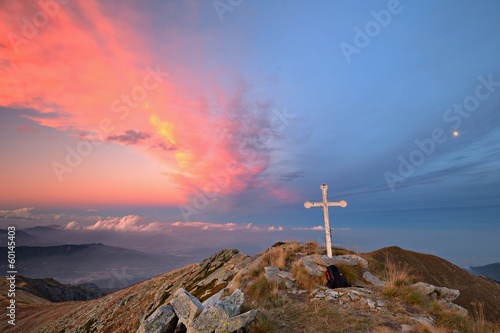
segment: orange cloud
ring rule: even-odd
[[[27,1],[10,1],[0,11],[0,105],[17,108],[32,108],[40,112],[40,116],[25,116],[41,125],[72,133],[76,131],[87,133],[85,137],[93,141],[111,141],[123,145],[132,145],[136,151],[162,164],[165,174],[171,178],[172,184],[165,188],[166,195],[175,191],[180,192],[183,197],[173,196],[178,203],[200,191],[222,195],[240,193],[251,187],[258,188],[261,175],[270,163],[269,150],[254,143],[261,129],[269,126],[266,113],[271,107],[251,101],[247,96],[247,87],[238,81],[233,91],[214,86],[211,78],[205,78],[189,69],[189,65],[154,56],[149,48],[147,39],[133,30],[148,20],[130,11],[120,12],[120,18],[106,15],[106,4],[91,0],[72,1],[64,4],[49,0],[39,2]],[[62,161],[53,167],[60,181],[76,174],[69,171],[78,166],[68,166]],[[168,42],[173,50],[177,45],[185,46],[182,37],[168,32]],[[117,200],[122,197],[133,198],[134,194],[143,201],[142,193],[109,195]],[[276,196],[286,199],[291,195],[277,190]],[[169,68],[175,69],[176,77],[167,73]],[[197,88],[207,94],[192,93]],[[189,42],[195,44],[201,43],[193,38]],[[91,197],[92,193],[85,190],[85,195]],[[88,181],[101,178],[94,175]],[[74,184],[86,182],[83,178]]]

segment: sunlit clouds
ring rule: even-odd
[[[273,104],[268,101],[251,97],[248,86],[243,79],[237,79],[230,88],[219,87],[209,78],[193,72],[188,65],[147,51],[149,46],[148,36],[141,35],[135,27],[146,24],[146,18],[132,11],[121,11],[120,15],[111,17],[107,4],[94,1],[75,1],[49,10],[31,1],[16,1],[7,4],[9,11],[0,11],[1,18],[0,29],[10,33],[0,35],[0,105],[19,110],[33,109],[31,113],[22,115],[39,125],[56,129],[63,134],[77,138],[81,141],[73,146],[58,147],[51,164],[54,176],[51,181],[62,183],[53,185],[63,188],[66,181],[74,182],[73,190],[78,190],[77,183],[94,182],[115,172],[102,168],[99,176],[88,172],[75,172],[101,148],[114,155],[113,144],[132,147],[135,153],[145,156],[153,163],[160,163],[162,171],[155,174],[167,176],[162,185],[165,193],[151,203],[181,204],[188,202],[198,192],[217,193],[209,199],[213,201],[224,195],[241,193],[249,188],[260,189],[263,195],[269,191],[264,184],[270,183],[263,174],[270,164],[271,146],[253,143],[260,129],[282,126],[279,119],[271,124]],[[144,184],[134,192],[129,190],[116,195],[129,202],[139,201],[157,191],[159,176],[144,177]],[[173,49],[184,44],[182,37],[166,33],[168,46]],[[19,17],[41,17],[37,12],[46,13],[47,24],[20,21]],[[22,126],[17,131],[28,134],[38,133],[37,127]],[[81,201],[90,200],[92,193],[82,189]],[[276,196],[278,200],[290,200],[289,196]],[[273,191],[279,194],[281,188],[275,184]],[[194,86],[201,88],[200,92],[193,93]],[[190,43],[196,45],[200,40],[191,39]]]

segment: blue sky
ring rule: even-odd
[[[321,199],[320,184],[328,183],[330,200],[347,200],[348,207],[331,209],[333,226],[356,230],[341,240],[348,246],[360,246],[364,251],[395,244],[411,249],[441,255],[460,264],[477,262],[477,257],[487,258],[487,262],[500,261],[500,251],[492,245],[500,234],[500,72],[498,57],[500,49],[500,4],[496,1],[364,1],[360,2],[334,1],[220,1],[153,1],[146,4],[124,3],[96,3],[95,12],[76,3],[62,9],[35,41],[40,49],[30,50],[32,58],[43,48],[45,55],[68,65],[66,72],[77,76],[61,75],[61,68],[54,69],[57,87],[72,85],[87,87],[74,99],[82,108],[76,109],[53,89],[48,92],[37,86],[48,78],[34,78],[3,65],[4,75],[16,75],[17,90],[6,88],[0,99],[2,178],[10,186],[2,190],[0,210],[11,211],[25,207],[36,207],[33,212],[79,214],[92,207],[103,217],[142,216],[146,221],[163,223],[184,222],[229,223],[311,228],[323,223],[320,209],[304,210],[304,200],[316,201]],[[110,135],[74,172],[65,174],[64,182],[58,182],[50,163],[64,159],[66,145],[75,146],[82,140],[98,140],[90,135],[97,132],[83,106],[102,112],[109,104],[85,103],[82,94],[95,101],[108,86],[93,90],[81,82],[85,57],[50,45],[48,35],[58,36],[57,28],[64,27],[63,14],[87,35],[95,37],[107,63],[131,63],[111,69],[108,76],[116,76],[115,84],[125,81],[116,74],[135,70],[140,78],[146,66],[162,65],[170,74],[166,109],[155,113],[179,128],[195,128],[192,133],[201,135],[194,142],[169,139],[178,151],[185,148],[189,157],[175,165],[166,157],[129,141],[113,142]],[[191,216],[182,215],[178,207],[192,207],[211,172],[195,170],[206,158],[189,165],[195,155],[221,154],[213,160],[224,161],[225,151],[247,166],[249,171]],[[150,123],[137,117],[116,125],[124,133],[131,129],[148,140],[167,138],[153,132]],[[14,16],[4,28],[0,59],[9,64],[17,62],[6,35],[19,25]],[[102,183],[124,194],[111,201],[98,195]],[[31,187],[51,189],[55,194],[45,201],[42,194],[26,195]],[[239,144],[254,143],[255,156]],[[175,181],[159,175],[177,170]],[[46,121],[49,112],[57,112],[56,122]],[[133,197],[132,192],[147,195],[147,201]],[[372,227],[377,239],[364,237]],[[109,92],[114,96],[134,83]],[[197,149],[214,141],[212,150]],[[213,163],[210,170],[220,170],[223,164]],[[230,131],[227,139],[220,139],[223,129]],[[152,105],[163,98],[151,95]],[[183,95],[183,100],[174,104],[174,96]],[[41,10],[24,4],[23,10]],[[457,243],[468,251],[456,251]],[[124,47],[118,52],[113,41]],[[33,221],[16,222],[31,226]],[[411,236],[424,240],[420,245]],[[85,200],[78,201],[79,190]],[[106,33],[103,27],[115,27]],[[172,198],[163,203],[159,198]]]

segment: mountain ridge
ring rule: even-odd
[[[320,286],[325,284],[323,273],[316,277],[309,274],[301,263],[305,257],[320,258],[324,250],[313,244],[281,243],[253,256],[248,256],[234,249],[221,250],[198,264],[194,264],[165,273],[91,301],[44,304],[33,304],[19,307],[16,329],[32,332],[60,332],[63,327],[66,333],[94,331],[99,332],[135,331],[145,319],[161,306],[168,304],[176,290],[182,287],[202,302],[215,295],[237,288],[245,290],[246,309],[258,307],[260,315],[251,328],[251,332],[303,332],[304,322],[330,327],[324,316],[331,316],[335,325],[345,325],[344,331],[360,331],[393,332],[402,330],[404,326],[413,327],[419,332],[424,331],[420,325],[455,325],[425,310],[419,310],[416,304],[387,295],[383,288],[374,286],[363,279],[361,260],[353,267],[341,265],[346,278],[365,288],[349,288],[332,291]],[[392,254],[395,261],[406,258],[416,271],[428,262],[432,262],[434,268],[442,266],[445,273],[447,268],[455,272],[462,269],[440,258],[429,258],[424,255],[394,247],[359,255],[368,260],[368,267],[376,276],[381,276],[383,262],[373,257]],[[436,302],[435,296],[416,293],[411,285],[400,290],[418,295],[417,302]],[[279,287],[268,279],[278,279],[282,276],[295,277],[291,287]],[[455,318],[461,318],[457,325],[465,325],[462,312],[451,307],[449,312]],[[443,285],[451,278],[434,274],[434,285]],[[486,287],[495,298],[500,295],[490,282],[484,281]],[[344,260],[359,258],[354,252],[343,251],[346,255]],[[440,300],[437,304],[442,309],[454,304]],[[344,296],[332,300],[324,297],[333,293]],[[16,331],[2,323],[0,328],[7,332]],[[488,317],[498,318],[499,312],[487,312]],[[373,298],[377,306],[370,307],[369,298]],[[478,278],[467,272],[466,278]],[[303,285],[304,281],[311,286],[309,290]],[[497,311],[493,306],[484,311]],[[349,321],[342,320],[343,316],[349,317]],[[279,275],[272,275],[276,268]],[[271,269],[273,265],[282,266]],[[269,330],[262,330],[265,325]]]

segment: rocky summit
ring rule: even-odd
[[[0,327],[1,332],[155,332],[186,333],[278,332],[499,332],[499,327],[494,318],[500,318],[500,312],[494,305],[500,298],[500,287],[496,284],[475,277],[440,258],[417,254],[397,248],[389,248],[361,255],[344,249],[335,249],[333,258],[325,257],[325,249],[313,243],[278,243],[260,254],[248,256],[233,249],[220,251],[200,263],[175,270],[93,300],[55,303],[40,297],[28,298],[18,309],[15,328],[7,326],[4,320]],[[325,269],[331,263],[340,268],[352,287],[332,289],[326,287]],[[468,302],[469,288],[484,288],[484,293],[476,292],[475,302]],[[449,276],[450,271],[459,278],[461,284],[453,284],[453,277]]]

